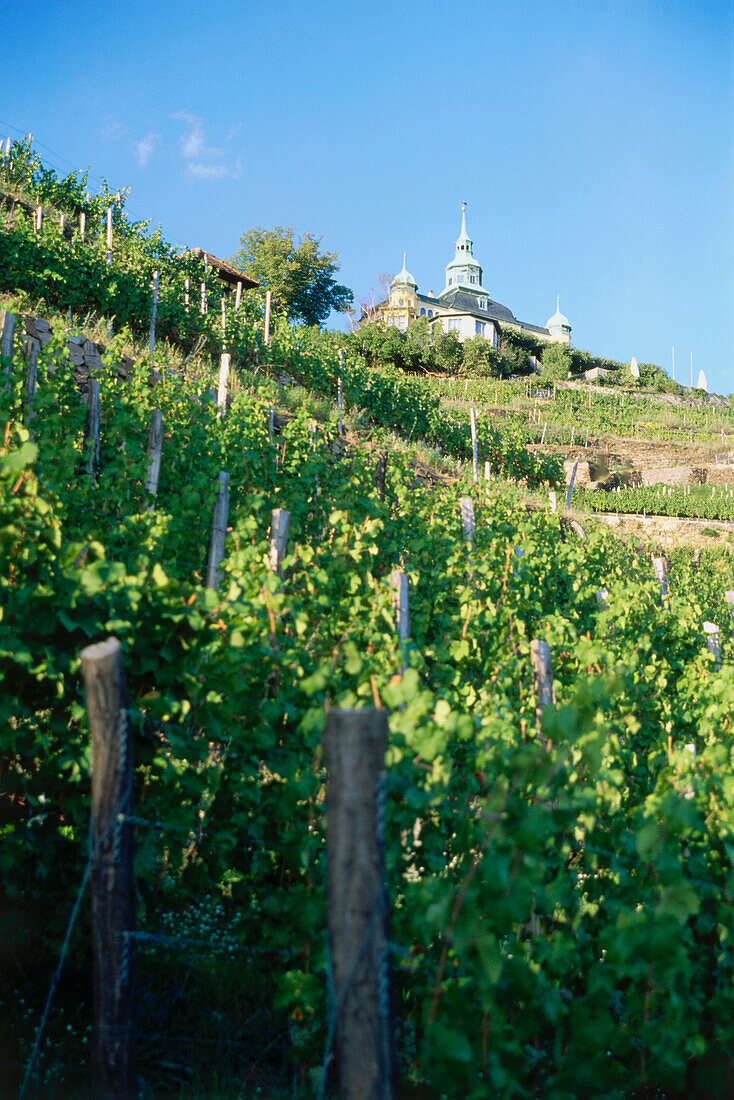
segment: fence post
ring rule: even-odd
[[[465,540],[472,544],[475,537],[475,519],[473,502],[470,497],[463,497],[459,499],[461,522],[462,534]]]
[[[386,485],[387,452],[381,452],[377,460],[375,471],[375,484],[380,500],[384,501],[385,497]]]
[[[343,370],[343,350],[339,348],[339,367],[340,373],[337,382],[337,395],[338,417],[338,435],[343,436],[343,386],[341,374]]]
[[[269,549],[269,566],[272,572],[280,573],[281,564],[286,552],[290,520],[290,512],[284,509],[278,508],[272,511],[271,518]]]
[[[229,496],[229,474],[223,470],[218,477],[218,490],[213,510],[209,551],[206,576],[206,587],[217,588],[221,579],[219,568],[224,556],[224,548],[226,536]]]
[[[551,651],[548,643],[541,640],[532,640],[530,648],[531,664],[533,670],[535,691],[537,699],[536,710],[536,726],[539,733],[541,729],[541,721],[543,712],[547,706],[555,702],[552,672]]]
[[[0,355],[7,358],[9,361],[7,369],[8,383],[8,388],[10,388],[10,382],[12,375],[13,346],[15,330],[16,318],[14,314],[6,310],[0,311]]]
[[[407,641],[410,633],[408,577],[401,571],[395,569],[388,578],[393,591],[392,596],[392,604],[396,617],[396,627],[400,641]]]
[[[385,820],[384,797],[385,754],[387,746],[387,711],[374,709],[348,710],[330,709],[323,741],[328,775],[326,801],[326,839],[328,878],[328,922],[333,991],[334,1028],[339,1095],[343,1100],[390,1100],[395,1094],[396,1060],[390,1005],[389,940],[384,847]]]
[[[92,1063],[94,1094],[100,1100],[133,1100],[137,1095],[134,1035],[134,960],[131,936],[134,920],[133,839],[131,824],[125,820],[132,813],[133,785],[133,763],[127,713],[126,691],[119,640],[112,637],[80,651],[92,748],[92,796],[90,842],[94,1017]]]
[[[151,316],[149,332],[149,348],[151,356],[151,361],[154,354],[155,346],[156,321],[157,303],[159,284],[159,272],[155,271],[153,275],[152,300]]]
[[[665,557],[654,557],[653,562],[654,574],[660,586],[661,598],[664,599],[669,593],[669,587],[667,575],[667,563]]]
[[[475,484],[478,480],[478,450],[477,443],[476,420],[476,415],[473,406],[470,410],[470,423],[471,431],[472,453],[473,479]]]
[[[576,475],[579,463],[579,460],[576,460],[573,470],[569,486],[564,510],[567,511],[570,507],[574,485],[575,483]]]
[[[551,513],[557,513],[557,496],[556,492],[551,490],[549,493],[549,507]]]
[[[230,371],[230,355],[226,353],[222,353],[220,360],[220,368],[218,384],[218,394],[217,399],[218,407],[217,418],[221,418],[226,413],[227,401],[228,380]]]
[[[146,479],[146,489],[154,498],[157,494],[162,456],[163,428],[162,411],[157,409],[152,411],[151,424],[148,437],[147,450],[149,461]],[[150,510],[154,507],[151,501]]]
[[[721,665],[720,634],[718,625],[708,621],[704,621],[703,626],[707,650],[714,655],[716,667],[720,669]]]
[[[236,286],[235,307],[234,306],[236,312],[240,308],[242,291],[242,282],[238,281]]]
[[[29,337],[26,343],[26,347],[28,359],[28,365],[25,383],[25,417],[26,423],[29,423],[33,417],[33,400],[37,391],[37,365],[40,348],[40,343],[37,339]]]
[[[271,291],[267,289],[266,293],[264,327],[264,343],[269,346],[270,340],[270,324],[271,302]]]
[[[84,440],[87,453],[85,465],[85,470],[94,480],[98,469],[100,449],[101,400],[99,382],[95,379],[90,379],[87,400],[87,414],[84,432]]]

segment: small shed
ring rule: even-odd
[[[251,289],[260,286],[259,282],[234,268],[231,264],[197,247],[191,251],[216,272],[226,294],[236,290],[237,284],[241,283],[243,289]]]

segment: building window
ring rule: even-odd
[[[460,318],[448,318],[447,331],[459,331],[460,327]]]
[[[428,311],[428,317],[431,318],[434,316],[433,312],[430,308]]]
[[[486,327],[484,322],[479,321],[475,321],[475,333],[478,335],[484,336]]]
[[[420,316],[424,316],[426,315],[426,311],[425,308],[421,307],[419,313]]]

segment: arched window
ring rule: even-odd
[[[424,316],[426,315],[426,311],[425,308],[421,307],[419,314],[420,316]]]

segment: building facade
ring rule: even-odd
[[[483,270],[473,254],[473,242],[468,236],[466,225],[466,205],[462,204],[461,234],[456,242],[455,255],[446,268],[446,283],[440,295],[419,293],[416,281],[407,270],[405,255],[402,269],[391,282],[388,299],[361,313],[361,324],[381,319],[386,326],[393,325],[404,332],[417,319],[425,317],[431,325],[438,325],[446,332],[455,332],[461,342],[479,335],[498,345],[500,327],[526,333],[542,340],[570,345],[571,326],[568,320],[560,311],[559,300],[556,312],[543,327],[519,321],[509,308],[493,300],[483,285]]]

